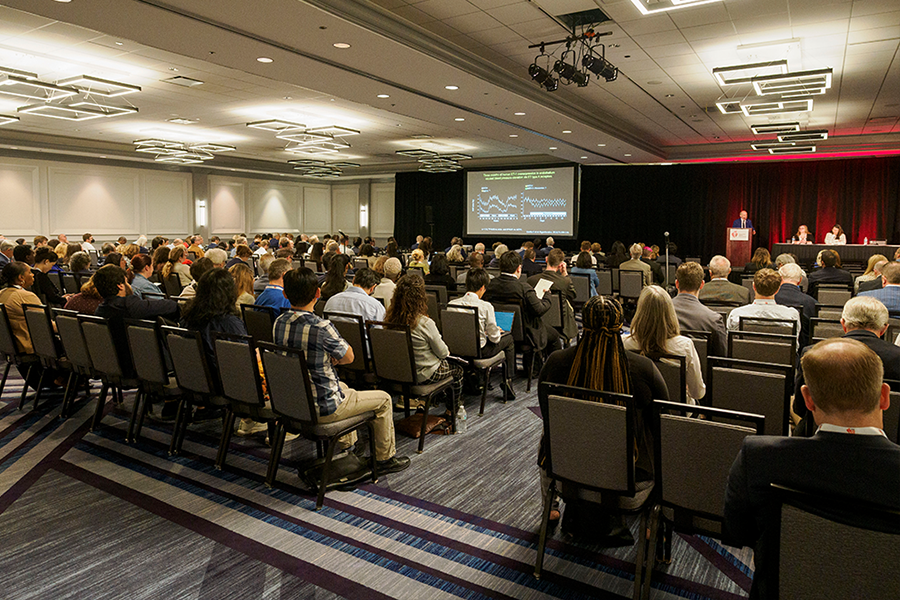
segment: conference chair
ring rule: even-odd
[[[544,463],[549,484],[543,491],[543,508],[534,575],[541,578],[551,508],[557,495],[597,501],[599,494],[603,499],[602,504],[612,513],[637,513],[641,514],[634,586],[634,599],[640,598],[644,558],[649,549],[645,533],[653,500],[654,481],[637,481],[634,459],[635,446],[634,415],[635,408],[632,396],[543,382],[538,396],[546,399],[546,406],[541,406],[544,430],[543,441],[546,454]]]
[[[796,364],[796,360],[798,348],[798,341],[796,336],[731,330],[727,333],[728,357],[766,363],[771,363],[790,366],[792,369]]]
[[[469,366],[481,374],[483,382],[482,395],[479,416],[483,416],[485,408],[486,396],[491,373],[495,367],[500,366],[505,385],[503,399],[504,404],[509,400],[507,391],[511,385],[511,375],[507,371],[505,359],[505,353],[501,351],[492,356],[484,356],[480,342],[480,328],[478,312],[478,308],[473,306],[459,306],[455,305],[442,311],[442,319],[446,327],[443,338],[451,354],[469,361]]]
[[[599,285],[597,289],[598,295],[607,296],[613,295],[614,286],[613,285],[613,276],[612,278],[613,271],[609,269],[599,269],[596,271],[599,281]]]
[[[52,311],[55,318],[56,328],[65,355],[69,361],[72,369],[86,386],[85,399],[89,399],[91,394],[90,389],[90,380],[99,378],[93,366],[84,337],[81,323],[78,319],[78,312],[56,308]],[[64,406],[60,416],[64,419],[68,417],[70,406]]]
[[[33,400],[33,410],[37,409],[40,396],[45,387],[45,375],[65,370],[69,372],[63,398],[61,412],[66,412],[70,395],[74,391],[75,375],[70,363],[64,355],[54,333],[50,309],[44,305],[37,305],[23,304],[22,306],[33,349],[40,362],[42,369]],[[24,408],[20,402],[19,411]]]
[[[613,293],[618,293],[620,290],[620,271],[618,267],[614,267],[610,269],[611,285]]]
[[[734,460],[741,448],[745,437],[762,433],[765,419],[762,415],[654,400],[653,404],[655,415],[653,420],[656,440],[654,470],[658,508],[654,514],[659,520],[657,527],[652,527],[663,539],[661,556],[648,551],[646,558],[643,597],[649,598],[651,578],[656,559],[668,564],[671,560],[672,539],[675,531],[686,535],[701,535],[721,539],[722,533],[724,499],[728,476]],[[649,539],[649,549],[659,548],[656,539]]]
[[[558,331],[561,335],[564,327],[564,314],[562,293],[558,290],[547,290],[544,295],[550,300],[550,308],[542,317],[543,322]]]
[[[834,495],[804,492],[772,484],[772,500],[763,541],[763,557],[766,576],[766,597],[775,600],[817,600],[823,598],[900,598],[900,583],[896,571],[900,556],[900,511],[866,502]]]
[[[424,450],[427,419],[433,398],[438,394],[449,389],[451,396],[450,406],[454,408],[456,400],[452,385],[454,379],[449,376],[437,382],[418,384],[416,366],[412,346],[411,332],[409,326],[375,321],[366,321],[366,328],[372,351],[372,358],[376,375],[388,388],[401,394],[404,400],[405,412],[409,417],[411,399],[425,398],[424,414],[417,452],[421,454]],[[456,432],[456,410],[451,410],[451,431]]]
[[[516,352],[522,354],[523,367],[526,372],[527,379],[526,390],[530,392],[532,384],[534,365],[540,350],[534,346],[526,334],[522,313],[522,307],[518,304],[507,304],[496,302],[491,302],[495,312],[505,312],[514,313],[511,331],[516,349]],[[515,374],[510,374],[511,379]]]
[[[575,289],[576,295],[573,303],[575,307],[580,308],[590,299],[590,275],[575,273],[570,273],[570,278]]]
[[[842,337],[844,334],[843,328],[839,319],[810,318],[810,343],[812,344],[825,339],[837,337]]]
[[[181,294],[183,287],[181,284],[179,274],[172,272],[163,281],[166,295],[171,298],[176,298]]]
[[[438,306],[442,308],[447,306],[448,302],[448,291],[446,287],[442,285],[427,285],[426,283],[425,288],[426,292],[430,292],[435,294],[437,298]]]
[[[424,280],[424,271],[423,267],[407,267],[406,272],[408,274],[414,274],[418,276]]]
[[[784,365],[770,364],[730,358],[709,357],[708,362],[709,370],[707,388],[708,405],[717,408],[759,414],[765,416],[765,434],[785,436],[789,434],[790,414],[790,407],[794,384],[793,367]]]
[[[339,334],[350,346],[353,351],[354,359],[351,363],[338,366],[339,371],[346,372],[355,380],[364,382],[367,387],[374,388],[377,381],[371,363],[371,350],[365,327],[365,323],[362,316],[354,314],[334,312],[324,312],[324,318],[332,322]]]
[[[257,422],[269,424],[269,434],[275,433],[276,414],[270,409],[266,407],[256,350],[251,336],[229,334],[214,332],[213,337],[216,356],[219,367],[219,379],[223,397],[228,401],[223,426],[223,431],[215,463],[215,469],[224,469],[227,454],[234,428],[236,417],[247,418]],[[270,440],[275,436],[270,435]]]
[[[619,275],[619,282],[620,286],[619,293],[620,297],[624,299],[638,299],[644,286],[644,277],[642,271],[620,270]]]
[[[736,301],[724,301],[700,299],[700,302],[711,310],[723,316],[723,321],[727,322],[727,319],[733,309],[743,305],[743,303]]]
[[[883,430],[888,438],[895,443],[900,443],[900,381],[884,380],[891,388],[889,408],[883,412]]]
[[[97,250],[88,250],[88,254],[90,259],[90,267],[95,270],[99,268],[99,254]]]
[[[686,362],[686,356],[663,353],[655,353],[647,356],[653,361],[665,380],[668,391],[669,399],[674,402],[687,403]]]
[[[272,342],[274,322],[278,316],[278,311],[272,307],[252,304],[243,304],[240,306],[242,319],[248,333],[252,338],[255,343],[263,342]]]
[[[71,273],[63,273],[60,275],[62,286],[61,288],[65,294],[76,294],[80,292],[80,288],[81,286],[75,274]]]
[[[271,445],[272,449],[265,484],[270,488],[274,486],[285,439],[286,432],[296,433],[311,441],[328,443],[321,481],[318,485],[318,492],[315,511],[322,507],[326,490],[330,481],[331,466],[338,438],[364,427],[368,428],[372,483],[377,482],[377,462],[375,456],[374,411],[365,412],[343,420],[326,423],[319,422],[319,408],[313,395],[306,357],[302,350],[261,342],[258,346],[262,362],[272,410],[276,418],[275,430]]]
[[[0,395],[5,387],[11,365],[15,365],[19,371],[23,374],[24,378],[21,396],[19,402],[19,407],[23,407],[27,394],[29,377],[33,367],[39,368],[39,358],[33,354],[29,354],[19,351],[18,347],[9,319],[6,306],[0,303],[0,353],[5,364],[0,389]]]
[[[816,298],[817,302],[823,304],[843,306],[852,296],[852,283],[850,286],[843,284],[828,284],[823,283],[811,285],[810,295]]]
[[[753,287],[754,276],[752,275],[747,276],[742,274],[741,279],[741,285],[749,291],[749,299],[752,304],[755,298],[755,291]]]
[[[135,400],[126,438],[126,442],[133,443],[139,438],[145,416],[150,406],[152,397],[164,402],[169,399],[178,398],[183,392],[178,386],[176,380],[169,373],[159,325],[155,321],[137,320],[126,320],[126,333],[135,371],[138,381],[138,393]]]
[[[319,298],[316,302],[313,310],[314,314],[321,318],[324,314],[324,309],[326,301],[321,298]]]
[[[440,312],[441,305],[439,301],[437,293],[426,289],[426,299],[428,316],[434,321],[439,332],[443,330]]]
[[[355,270],[369,267],[369,261],[365,258],[353,258],[353,269]]]
[[[843,305],[834,305],[819,303],[817,301],[816,308],[816,316],[823,319],[839,319],[842,317]]]
[[[785,319],[751,316],[740,316],[738,330],[762,333],[767,333],[796,336],[798,332],[798,322],[790,319]]]
[[[133,372],[133,366],[130,361],[126,364],[121,358],[117,349],[108,321],[100,317],[85,315],[78,315],[88,353],[94,370],[101,380],[103,384],[90,431],[96,430],[99,426],[106,403],[107,393],[111,393],[115,403],[123,404],[123,389],[133,389],[139,387],[139,383]]]
[[[707,375],[707,361],[709,354],[709,349],[711,346],[712,332],[706,331],[700,331],[686,330],[682,329],[681,334],[689,338],[693,341],[696,350],[700,359],[701,371],[704,381],[706,381]]]

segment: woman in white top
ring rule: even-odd
[[[686,375],[688,403],[694,404],[705,395],[706,388],[702,375],[699,356],[692,340],[680,334],[679,325],[671,298],[663,288],[655,285],[644,287],[639,297],[635,314],[631,324],[631,333],[623,339],[625,349],[638,352],[643,355],[652,357],[659,354],[672,354],[686,357]]]
[[[836,224],[829,233],[826,234],[824,242],[827,245],[846,245],[846,236],[843,231],[842,227],[838,224]]]

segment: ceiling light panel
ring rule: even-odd
[[[806,90],[825,90],[830,88],[832,84],[832,68],[795,72],[778,75],[757,76],[752,78],[751,82],[758,95],[767,95],[788,93],[792,94]]]
[[[792,142],[796,143],[801,142],[807,142],[822,141],[828,138],[828,130],[807,130],[777,135],[780,142]]]
[[[788,73],[788,63],[787,59],[781,59],[772,61],[749,63],[723,67],[716,67],[712,69],[712,73],[720,85],[731,85],[749,83],[755,77],[773,75],[777,76]]]
[[[77,102],[70,102],[65,106],[79,108],[87,108],[93,110],[97,110],[105,114],[103,116],[111,117],[137,113],[139,108],[131,106],[118,106],[100,102],[88,101],[81,101]]]
[[[801,154],[816,153],[816,146],[809,145],[811,146],[800,146],[780,148],[768,148],[769,153],[773,155],[792,154]]]
[[[286,121],[278,119],[271,119],[267,120],[257,121],[245,124],[249,127],[269,131],[278,132],[282,132],[294,130],[305,129],[305,125]]]
[[[79,76],[70,78],[59,81],[59,85],[74,87],[84,92],[105,97],[115,97],[140,92],[141,87],[116,81],[103,79],[87,75],[81,75]]]
[[[19,117],[8,115],[0,115],[0,125],[4,125],[20,121]]]
[[[296,159],[288,161],[288,165],[289,164],[306,167],[324,166],[326,164],[323,160],[305,159]]]
[[[69,97],[77,94],[78,90],[71,87],[65,87],[36,80],[28,79],[14,75],[0,74],[0,93],[12,95],[40,101],[53,100]]]
[[[751,129],[755,135],[775,134],[786,133],[800,130],[800,126],[799,122],[781,122],[777,123],[772,123],[751,125]]]
[[[305,145],[303,146],[290,147],[285,149],[288,152],[302,154],[317,155],[338,153],[336,149],[321,146]]]
[[[307,133],[316,134],[322,134],[334,137],[343,137],[357,135],[361,132],[345,127],[333,125],[329,126],[310,128],[306,130]]]
[[[412,149],[408,150],[399,150],[394,153],[401,155],[415,158],[428,157],[435,157],[436,153],[431,151],[420,149]]]
[[[722,1],[720,0],[631,0],[635,7],[644,15],[654,14],[682,8],[685,8]]]
[[[741,103],[740,110],[748,117],[764,115],[800,112],[810,112],[813,108],[813,99],[809,98],[802,99],[774,101],[770,102],[750,103]]]
[[[192,149],[204,152],[211,152],[209,153],[236,151],[236,146],[212,143],[202,143],[191,146]]]
[[[728,100],[716,102],[716,105],[723,114],[734,114],[741,113],[741,104],[739,100]]]
[[[333,139],[331,136],[323,134],[303,132],[296,133],[287,133],[275,136],[280,139],[301,144],[314,144]]]
[[[774,148],[789,148],[797,145],[792,142],[788,142],[784,143],[780,142],[765,142],[761,143],[755,143],[750,145],[753,150],[768,150]]]
[[[18,108],[17,112],[72,121],[83,121],[107,116],[107,114],[97,109],[82,107],[71,107],[67,105],[39,104],[35,104]]]
[[[37,79],[37,74],[33,73],[2,66],[0,66],[0,74],[3,74],[17,76],[26,79]]]

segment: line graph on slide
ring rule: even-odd
[[[479,221],[487,221],[496,223],[502,221],[535,219],[541,222],[568,218],[568,201],[564,198],[551,198],[541,197],[546,188],[527,183],[523,192],[503,197],[493,193],[489,187],[483,186],[480,191],[471,201],[471,212],[477,216]]]

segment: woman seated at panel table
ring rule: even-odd
[[[810,244],[814,243],[814,238],[813,234],[809,231],[807,225],[800,225],[797,232],[791,239],[791,243],[800,244]]]
[[[846,236],[842,228],[839,224],[835,224],[831,231],[826,234],[824,242],[827,245],[844,245],[847,243]]]

